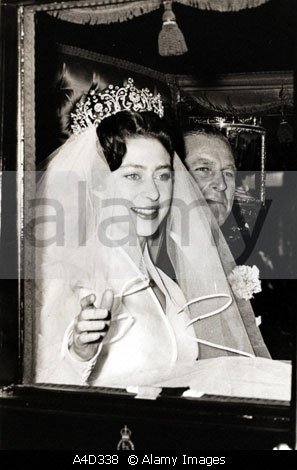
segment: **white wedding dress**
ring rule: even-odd
[[[68,349],[71,339],[73,321],[70,321],[63,338],[56,343],[52,340],[52,348],[48,349],[50,329],[53,339],[61,336],[60,323],[54,332],[55,315],[49,316],[46,321],[41,322],[42,329],[40,330],[36,378],[36,382],[77,385],[87,385],[103,387],[134,389],[138,390],[142,387],[190,387],[184,396],[199,397],[205,394],[280,400],[290,400],[291,365],[258,356],[253,358],[236,355],[199,360],[199,348],[193,326],[187,327],[190,317],[186,309],[178,313],[185,304],[185,298],[178,285],[152,263],[146,246],[145,255],[150,278],[144,276],[135,268],[135,278],[127,283],[122,296],[116,296],[112,316],[111,326],[95,357],[87,362],[80,361],[73,357]],[[153,282],[167,299],[165,312],[153,288]],[[81,287],[78,293],[81,297],[94,292],[94,290]],[[96,291],[97,299],[101,293]]]

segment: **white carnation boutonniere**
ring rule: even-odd
[[[253,294],[261,292],[261,282],[259,278],[259,269],[255,265],[252,267],[244,265],[234,267],[228,278],[229,282],[235,295],[239,298],[246,300],[253,298]]]

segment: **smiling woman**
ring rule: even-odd
[[[110,176],[111,187],[117,188],[116,196],[127,203],[134,216],[137,236],[142,238],[142,246],[146,237],[153,236],[168,213],[172,192],[172,182],[171,173],[173,157],[173,147],[170,135],[164,123],[162,124],[153,113],[135,113],[121,112],[107,119],[98,128],[97,133],[109,166],[113,170]],[[115,127],[120,130],[119,134],[114,133]],[[121,153],[124,155],[120,165]],[[113,138],[110,137],[113,130]]]
[[[166,301],[161,279],[150,258],[148,246],[167,216],[170,208],[172,192],[173,144],[167,124],[157,115],[162,111],[160,102],[154,112],[148,110],[153,99],[149,98],[143,112],[118,110],[114,115],[100,117],[96,138],[96,125],[84,132],[75,139],[83,144],[71,146],[67,142],[51,161],[39,188],[40,194],[47,197],[59,196],[59,201],[66,210],[73,209],[75,185],[70,184],[68,175],[67,183],[56,174],[67,167],[67,158],[79,177],[87,175],[88,200],[91,199],[91,206],[82,219],[86,221],[87,247],[76,245],[76,250],[69,255],[68,246],[58,249],[60,254],[59,264],[68,279],[57,279],[56,274],[57,247],[43,245],[39,258],[41,275],[43,282],[38,295],[41,306],[38,327],[39,333],[36,380],[58,383],[90,383],[98,385],[126,386],[131,383],[131,375],[141,370],[146,370],[145,382],[150,382],[154,374],[161,378],[158,370],[177,360],[177,348],[179,361],[194,361],[197,355],[197,346],[193,343],[186,345],[186,314],[166,319],[161,312],[170,310],[171,302]],[[69,282],[75,295],[67,294],[74,302],[64,309],[61,316],[58,309],[61,285],[65,296]],[[130,80],[126,86],[120,89],[121,97],[128,101],[133,85],[133,93],[141,97],[145,90],[137,90]],[[71,216],[64,231],[73,241],[77,228],[76,223]],[[47,224],[37,229],[39,239],[48,239],[48,228]],[[166,278],[167,290],[174,289],[174,283]],[[98,101],[110,92],[96,94]],[[65,359],[59,361],[59,347]],[[50,290],[54,296],[51,301],[47,294]],[[186,301],[181,296],[180,305]],[[77,131],[77,122],[74,114],[74,121]],[[62,341],[56,340],[65,334]]]

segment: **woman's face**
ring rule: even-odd
[[[161,223],[167,215],[169,210],[172,194],[172,181],[171,162],[170,155],[164,147],[157,139],[150,137],[139,137],[128,138],[126,142],[127,151],[119,168],[111,173],[116,189],[116,196],[123,199],[123,204],[127,207],[135,223],[136,230],[138,237],[150,237],[154,235]]]

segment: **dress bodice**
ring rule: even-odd
[[[198,355],[198,345],[189,338],[189,329],[185,329],[189,318],[186,311],[178,313],[186,301],[178,285],[152,263],[147,249],[145,249],[144,256],[150,277],[146,286],[137,279],[129,287],[129,291],[123,295],[121,301],[116,302],[116,307],[112,314],[112,322],[93,370],[88,381],[91,385],[122,386],[137,385],[163,379],[163,375],[174,374],[174,369],[177,363],[180,365],[194,363]],[[166,300],[165,312],[155,292],[151,280],[157,286]],[[194,337],[194,330],[191,331]]]

